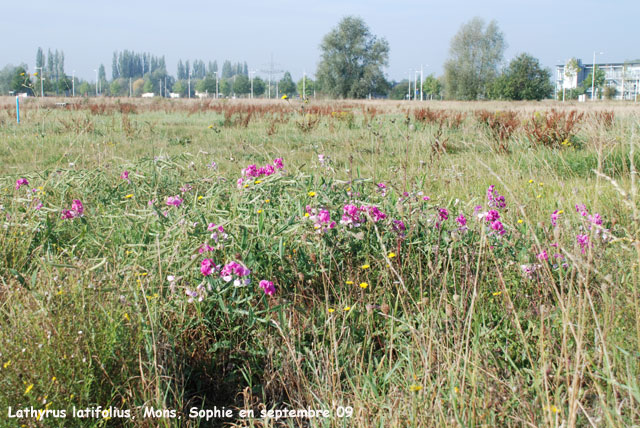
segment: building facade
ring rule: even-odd
[[[597,68],[603,70],[605,74],[605,79],[604,86],[614,88],[616,92],[612,99],[638,101],[640,88],[640,62],[635,62],[615,63],[602,63],[596,64]],[[593,64],[584,64],[578,59],[572,66],[571,61],[564,65],[557,65],[555,76],[555,90],[558,98],[562,99],[563,94],[582,85],[584,80],[591,74],[593,68]],[[595,88],[595,94],[591,94],[591,82],[585,82],[586,90],[586,97],[590,99],[597,98],[601,98],[603,94],[599,93],[598,88]]]

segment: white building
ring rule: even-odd
[[[626,62],[624,63],[604,63],[596,64],[597,68],[605,71],[605,87],[612,87],[616,89],[614,99],[621,100],[638,100],[640,88],[640,62]],[[566,65],[556,65],[555,82],[556,92],[561,95],[563,91],[574,89],[580,85],[590,74],[593,68],[593,64],[583,64],[581,60],[577,60],[577,70],[575,73]],[[591,91],[591,82],[587,82],[587,89],[586,94],[589,99],[593,98]],[[596,98],[601,97],[596,87]]]

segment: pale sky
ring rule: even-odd
[[[640,0],[464,0],[434,1],[403,0],[387,1],[376,0],[310,1],[303,0],[241,1],[176,1],[118,0],[96,2],[88,0],[32,0],[16,2],[6,0],[0,7],[0,65],[26,63],[33,72],[37,47],[63,50],[65,54],[65,71],[92,81],[96,78],[93,70],[103,63],[110,79],[113,51],[127,49],[166,57],[168,72],[175,76],[178,59],[217,60],[220,68],[224,59],[247,62],[250,70],[266,69],[272,53],[277,68],[290,71],[296,81],[304,71],[313,76],[320,57],[319,46],[323,37],[346,15],[355,15],[364,19],[373,34],[387,39],[390,45],[389,66],[386,71],[388,78],[398,80],[408,77],[411,69],[419,69],[423,64],[425,74],[441,74],[447,57],[450,40],[462,24],[477,16],[488,21],[495,18],[507,41],[506,61],[520,53],[527,52],[540,59],[544,66],[550,67],[571,57],[581,58],[585,63],[591,63],[594,50],[605,53],[597,57],[597,62],[617,62],[640,58]]]

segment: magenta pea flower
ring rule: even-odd
[[[490,226],[492,230],[493,230],[500,235],[502,235],[506,232],[504,228],[504,225],[498,220],[496,220],[492,222]]]
[[[121,174],[120,177],[122,180],[126,180],[129,181],[129,172],[128,170],[124,170]]]
[[[84,208],[82,202],[77,199],[73,199],[71,209],[63,209],[61,216],[62,219],[71,219],[83,216],[84,212]]]
[[[279,169],[283,169],[283,159],[281,158],[275,158],[273,162],[276,168]]]
[[[205,259],[203,260],[202,260],[200,269],[201,273],[205,276],[210,276],[213,271],[218,269],[218,268],[215,264],[212,259]]]
[[[20,189],[21,185],[22,187],[23,185],[28,186],[29,184],[28,180],[25,178],[21,178],[16,181],[15,189],[17,190]]]
[[[167,198],[166,204],[170,206],[175,206],[177,207],[181,205],[183,201],[180,197],[176,195],[177,196],[171,196]]]
[[[543,250],[542,252],[537,255],[538,260],[543,261],[548,261],[549,257],[547,252],[545,251],[547,250]]]
[[[560,211],[559,210],[555,210],[551,215],[551,222],[554,228],[555,227],[556,227],[560,215]]]
[[[275,294],[276,290],[274,285],[272,281],[262,280],[259,283],[259,285],[263,290],[265,294],[269,296],[273,296]]]
[[[589,236],[585,234],[578,234],[576,237],[577,243],[580,245],[582,254],[585,254],[587,247],[588,249],[589,243]]]
[[[462,228],[466,226],[467,222],[467,220],[465,216],[461,213],[456,219],[456,221],[459,225]]]

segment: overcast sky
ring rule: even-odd
[[[425,0],[342,0],[307,1],[303,0],[241,1],[177,1],[118,0],[95,2],[88,0],[32,0],[17,2],[6,0],[0,7],[0,65],[26,63],[33,72],[37,47],[63,50],[65,54],[65,71],[87,79],[95,80],[94,70],[103,62],[110,78],[113,51],[127,49],[166,57],[169,74],[175,75],[178,59],[217,60],[220,67],[224,60],[247,61],[250,70],[267,69],[272,53],[277,69],[290,71],[296,81],[305,69],[312,76],[320,58],[319,46],[323,37],[344,15],[357,15],[364,19],[373,34],[387,39],[390,45],[388,77],[395,80],[406,78],[411,70],[424,66],[425,73],[441,74],[448,55],[449,41],[462,24],[477,15],[487,21],[496,19],[508,45],[505,61],[524,51],[540,59],[544,66],[550,67],[573,56],[591,64],[594,49],[605,53],[598,56],[598,62],[617,62],[640,58],[640,0],[451,0],[447,1]]]

